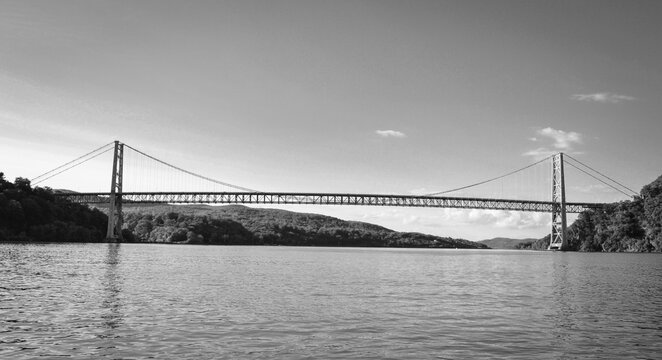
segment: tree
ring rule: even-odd
[[[6,181],[5,176],[3,172],[0,172],[0,192],[2,192],[5,190],[13,188],[15,186],[10,182]]]
[[[7,207],[7,218],[9,226],[18,232],[25,230],[25,216],[22,205],[19,201],[13,199],[9,201]]]
[[[20,177],[17,177],[14,182],[15,187],[20,191],[21,191],[28,194],[32,192],[30,181],[29,179]]]
[[[662,251],[662,175],[655,180],[641,189],[641,197],[643,201],[643,216],[646,232],[646,237],[654,249],[654,251],[658,252]]]
[[[2,233],[2,240],[25,241],[77,241],[84,242],[99,241],[102,237],[107,221],[107,217],[97,209],[91,209],[86,206],[65,201],[56,201],[51,189],[47,188],[31,188],[30,179],[17,177],[13,183],[6,181],[4,173],[0,172],[0,233]]]
[[[135,227],[134,232],[135,238],[139,241],[146,241],[149,239],[151,231],[153,230],[152,222],[146,219],[143,219],[139,221]]]

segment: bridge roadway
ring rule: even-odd
[[[553,202],[542,201],[472,198],[428,196],[369,194],[307,193],[272,192],[126,192],[121,194],[123,203],[150,203],[187,204],[296,204],[319,205],[347,205],[448,208],[458,208],[539,212],[552,212]],[[76,203],[91,204],[109,203],[110,193],[59,193],[55,197],[64,198]],[[601,209],[605,204],[597,203],[576,203],[566,202],[566,213],[578,213],[588,209]]]

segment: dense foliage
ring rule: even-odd
[[[273,245],[318,246],[387,247],[433,247],[456,248],[481,248],[486,246],[461,239],[444,238],[416,233],[400,233],[378,226],[366,223],[346,221],[331,217],[313,214],[305,214],[273,209],[257,209],[240,206],[211,207],[207,206],[156,206],[154,207],[125,207],[124,233],[129,241],[239,245]]]
[[[95,242],[102,241],[104,237],[104,230],[107,225],[107,216],[98,210],[93,210],[88,207],[64,201],[56,201],[50,189],[37,187],[33,189],[28,179],[18,177],[13,183],[5,180],[4,174],[0,172],[0,241],[27,241],[50,242]]]
[[[601,210],[592,210],[581,213],[578,218],[568,229],[568,250],[575,251],[638,252],[662,252],[662,175],[654,181],[643,188],[639,196],[630,201],[625,201],[608,205]],[[546,249],[549,244],[549,236],[534,242],[521,244],[517,247],[540,250]]]

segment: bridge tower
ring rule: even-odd
[[[552,201],[552,224],[550,242],[548,250],[564,250],[567,248],[566,229],[567,225],[566,216],[565,184],[564,177],[564,172],[563,153],[557,153],[552,158],[552,191],[551,195]]]
[[[108,216],[108,224],[106,241],[111,242],[115,242],[122,239],[121,228],[122,230],[122,188],[123,166],[123,156],[124,144],[118,141],[115,141],[114,149],[113,166],[111,180],[111,186]]]

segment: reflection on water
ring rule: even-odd
[[[65,357],[88,358],[263,358],[387,358],[408,359],[431,358],[569,358],[656,358],[662,351],[662,268],[658,254],[588,254],[500,251],[385,249],[172,246],[139,244],[78,244],[40,245],[0,244],[0,358],[21,359]]]
[[[102,297],[100,303],[101,313],[100,313],[102,328],[97,337],[101,342],[95,347],[94,352],[95,357],[112,357],[117,351],[118,344],[122,342],[121,327],[123,323],[122,304],[121,296],[122,288],[122,276],[119,272],[121,243],[110,243],[105,245],[107,248],[105,256],[103,260],[103,277],[101,280],[101,293]]]
[[[122,278],[118,271],[118,266],[120,262],[120,249],[121,245],[118,243],[109,243],[106,257],[104,260],[105,270],[102,283],[104,296],[101,307],[107,311],[102,317],[104,320],[104,324],[110,331],[104,336],[109,338],[120,337],[111,330],[118,328],[122,323],[121,303],[120,292],[121,294]]]
[[[576,327],[575,310],[573,307],[577,300],[575,297],[577,291],[573,287],[569,273],[569,266],[567,262],[567,257],[565,253],[558,253],[558,256],[551,262],[552,270],[547,275],[552,279],[552,294],[550,306],[550,316],[554,325],[550,335],[557,350],[564,353],[571,349],[573,340],[573,331]]]

